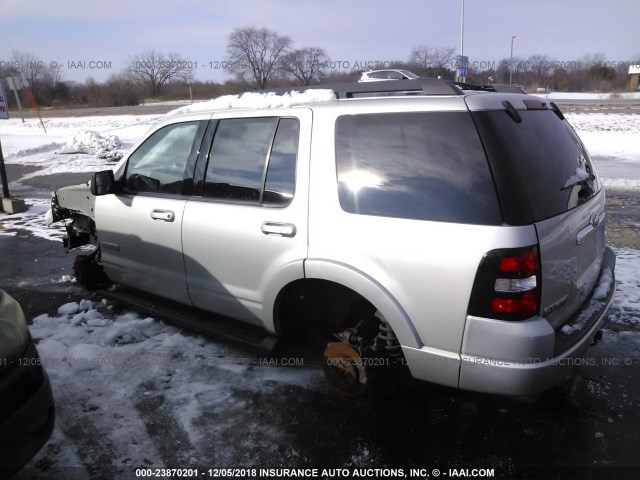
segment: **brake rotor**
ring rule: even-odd
[[[363,393],[366,387],[367,378],[365,368],[365,363],[360,354],[355,348],[348,344],[342,342],[328,343],[324,353],[324,360],[323,369],[326,376],[334,388],[341,394],[348,397],[355,397]]]

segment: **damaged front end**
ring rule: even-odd
[[[74,248],[89,244],[98,247],[98,241],[96,233],[94,217],[95,197],[91,192],[89,184],[82,184],[62,188],[52,194],[51,207],[51,214],[47,221],[48,226],[49,224],[64,220],[71,220],[71,222],[65,222],[67,235],[63,239],[64,245],[68,251]]]
[[[74,260],[73,268],[75,276],[78,282],[88,288],[92,289],[108,280],[102,267],[101,252],[96,230],[94,213],[95,203],[95,197],[91,192],[89,183],[61,188],[52,194],[51,211],[47,218],[47,225],[60,221],[65,221],[66,235],[62,240],[68,253],[72,249],[88,245],[93,245],[94,249],[76,256]]]

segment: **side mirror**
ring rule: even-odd
[[[114,176],[114,172],[111,170],[106,170],[104,171],[96,172],[93,176],[91,184],[91,193],[95,196],[100,196],[112,193],[114,193],[116,184]]]

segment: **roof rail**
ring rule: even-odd
[[[480,91],[494,92],[507,93],[528,93],[516,85],[500,84],[481,85],[471,84],[459,82],[451,82],[463,90]]]
[[[260,91],[266,93],[271,92],[281,95],[295,91],[299,92],[310,89],[329,89],[334,91],[338,99],[365,97],[400,95],[459,95],[463,94],[461,88],[452,82],[446,80],[429,78],[394,80],[373,82],[353,83],[328,84],[288,87]]]

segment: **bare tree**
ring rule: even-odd
[[[287,36],[282,36],[270,29],[266,28],[245,27],[245,28],[235,28],[229,36],[227,48],[228,62],[227,71],[237,74],[243,78],[247,75],[252,76],[258,88],[264,89],[269,81],[276,73],[279,61],[287,52],[291,45],[291,39]]]
[[[68,95],[68,87],[61,79],[62,66],[55,62],[47,63],[29,52],[13,51],[12,72],[8,72],[13,76],[19,76],[27,87],[31,89],[32,93],[38,103],[50,104],[55,100],[64,100]]]
[[[44,67],[40,81],[46,94],[49,98],[49,100],[54,100],[59,97],[65,97],[67,94],[67,88],[61,80],[61,74],[62,66],[52,61],[50,65]]]
[[[13,54],[13,64],[14,68],[22,79],[26,82],[28,87],[35,93],[39,82],[43,77],[45,73],[45,65],[43,61],[34,55],[28,52],[14,51]]]
[[[409,58],[409,62],[418,73],[424,76],[430,76],[435,77],[448,75],[452,70],[453,62],[456,49],[452,47],[442,47],[436,48],[423,45],[413,48]]]
[[[308,85],[315,80],[320,81],[326,76],[326,69],[329,59],[324,49],[316,47],[304,47],[306,48],[297,49],[287,54],[282,58],[281,65],[282,70],[289,76],[293,77],[300,81],[302,85]]]
[[[149,92],[154,96],[158,96],[163,86],[169,82],[175,80],[187,80],[191,79],[193,75],[192,62],[185,60],[182,56],[175,52],[167,54],[151,49],[135,55],[129,59],[128,70],[135,78],[148,88]]]
[[[546,55],[538,54],[534,54],[527,58],[527,67],[534,75],[534,80],[540,83],[541,87],[553,71],[553,66],[557,63]]]

